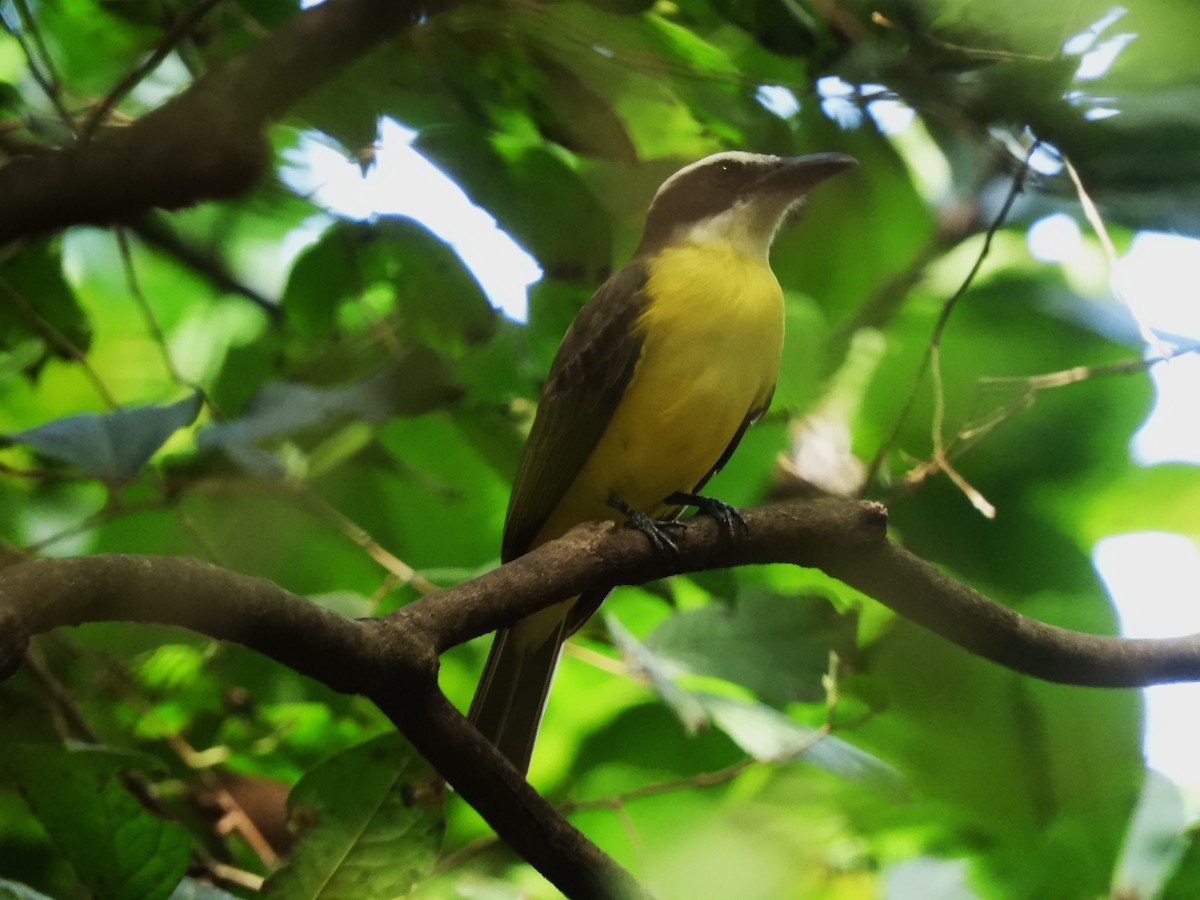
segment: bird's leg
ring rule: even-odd
[[[737,531],[747,535],[748,528],[738,509],[731,505],[717,499],[687,492],[675,492],[663,500],[668,504],[694,507],[701,514],[709,515],[715,519],[722,531],[731,537],[735,537]]]
[[[683,523],[670,520],[656,520],[639,511],[632,508],[614,493],[609,496],[607,504],[627,517],[626,525],[644,534],[654,547],[661,552],[678,553],[678,546],[666,531],[671,528],[683,528]]]

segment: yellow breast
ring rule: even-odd
[[[591,456],[534,543],[552,539],[582,521],[616,517],[606,500],[612,493],[633,508],[655,517],[667,511],[661,500],[676,491],[691,491],[711,472],[749,412],[764,406],[776,381],[783,340],[783,307],[781,290],[765,259],[753,259],[719,245],[689,245],[665,250],[651,262],[647,289],[649,300],[636,326],[644,336],[642,354],[626,393]]]

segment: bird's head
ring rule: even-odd
[[[727,150],[688,165],[668,178],[658,190],[648,212],[638,255],[656,252],[665,246],[683,243],[717,243],[732,247],[748,257],[766,257],[776,231],[790,215],[797,212],[808,192],[818,183],[858,163],[850,156],[836,152],[794,157],[786,157]]]

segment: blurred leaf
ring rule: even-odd
[[[691,692],[680,689],[674,684],[674,678],[679,672],[679,667],[658,656],[623,627],[613,614],[605,614],[606,625],[615,645],[622,655],[638,673],[646,677],[657,694],[672,710],[690,734],[698,731],[708,724],[709,716],[700,700]]]
[[[741,596],[731,608],[709,605],[673,615],[651,632],[644,641],[645,649],[660,659],[674,663],[683,672],[714,676],[747,687],[768,704],[781,705],[796,701],[812,702],[825,699],[822,677],[828,670],[831,651],[847,659],[854,655],[855,616],[838,614],[824,597],[811,596],[791,597],[752,593]]]
[[[1164,776],[1152,770],[1147,772],[1137,809],[1133,815],[1113,884],[1116,895],[1161,897],[1160,890],[1173,873],[1177,873],[1189,843],[1183,831],[1187,818],[1183,794],[1177,786]]]
[[[0,900],[54,900],[26,885],[0,878]]]
[[[38,10],[40,31],[50,47],[60,75],[71,83],[73,88],[88,96],[103,96],[152,49],[159,30],[114,17],[105,10],[105,4],[94,0],[61,0]]]
[[[1131,468],[1117,478],[1103,479],[1082,492],[1084,498],[1072,516],[1066,516],[1063,508],[1057,509],[1066,527],[1072,527],[1084,545],[1089,546],[1104,536],[1143,530],[1163,530],[1188,535],[1194,541],[1200,542],[1200,525],[1196,513],[1200,506],[1200,467],[1183,464],[1162,464],[1157,466]]]
[[[1185,849],[1174,870],[1169,876],[1158,895],[1156,900],[1191,900],[1200,890],[1200,831],[1193,825],[1184,835]]]
[[[281,475],[285,467],[277,457],[262,447],[263,443],[312,429],[327,428],[349,419],[377,423],[392,415],[416,415],[438,407],[458,393],[446,362],[432,351],[418,349],[390,368],[359,382],[336,387],[317,387],[294,383],[270,382],[252,398],[243,417],[211,425],[199,432],[197,443],[201,449],[220,449],[248,471],[266,477]]]
[[[846,779],[871,784],[878,788],[896,789],[900,778],[893,769],[871,755],[819,730],[799,723],[763,704],[721,696],[708,692],[681,688],[675,681],[684,671],[678,664],[654,652],[649,642],[638,642],[611,614],[606,616],[606,622],[617,646],[638,671],[649,679],[655,690],[677,715],[690,733],[700,730],[711,722],[727,733],[746,753],[761,761],[777,761],[795,756]],[[675,636],[667,625],[659,626],[681,645],[686,645],[700,622],[694,615],[714,609],[710,607],[689,613],[678,614],[667,621],[683,618],[690,620]],[[752,640],[741,643],[740,654],[756,645]],[[728,633],[749,619],[743,612],[742,620],[725,629]],[[778,598],[764,598],[762,604],[780,605]],[[821,662],[828,667],[827,648]],[[785,627],[794,628],[794,618]],[[717,615],[730,615],[717,609]]]
[[[88,351],[91,338],[91,325],[80,306],[74,291],[63,276],[61,255],[58,241],[47,240],[34,243],[22,253],[0,259],[0,350],[29,352],[28,343],[35,338],[43,344],[48,352],[59,355],[67,354],[62,341],[81,352]]]
[[[388,320],[406,346],[421,344],[457,356],[470,346],[482,343],[492,335],[497,319],[479,285],[453,250],[418,222],[402,217],[381,217],[370,225],[342,222],[328,229],[317,243],[306,249],[294,265],[281,302],[291,324],[307,337],[327,336],[338,322],[356,329]]]
[[[777,761],[795,757],[848,780],[868,784],[877,789],[898,792],[903,784],[900,774],[893,768],[872,755],[820,730],[799,724],[780,712],[763,705],[704,693],[695,693],[696,697],[712,720],[749,754],[760,761]]]
[[[0,380],[16,377],[31,369],[44,357],[44,343],[34,338],[29,338],[14,345],[10,351],[0,352]]]
[[[95,746],[11,745],[0,754],[0,766],[8,770],[29,805],[60,851],[70,860],[80,878],[96,896],[120,900],[150,900],[168,897],[186,871],[189,854],[189,833],[179,824],[162,820],[144,809],[120,781],[122,772],[146,767],[147,758]]]
[[[927,840],[940,855],[968,855],[972,860],[973,883],[992,885],[983,896],[1077,897],[1082,892],[1100,895],[1107,889],[1141,785],[1140,700],[1134,693],[1101,691],[1037,682],[988,663],[900,619],[868,653],[868,670],[889,693],[887,710],[856,727],[854,740],[901,770],[920,803],[912,813],[932,826]],[[1046,596],[1021,610],[1036,618],[1093,633],[1112,633],[1113,621],[1076,597]],[[1056,858],[1053,868],[1040,864],[1048,851]],[[980,778],[980,765],[986,766],[987,777]]]
[[[300,836],[289,864],[268,878],[261,895],[268,898],[348,898],[403,896],[430,874],[439,854],[444,826],[441,786],[431,767],[397,734],[390,733],[335,755],[306,774],[293,790],[289,801],[290,819]]]
[[[229,893],[215,886],[186,877],[171,894],[169,900],[237,900],[237,895]]]
[[[120,409],[104,414],[85,414],[62,419],[28,430],[0,437],[0,442],[25,444],[54,459],[74,465],[93,477],[109,483],[119,483],[135,476],[174,432],[190,424],[199,413],[203,399],[201,394],[196,393],[169,406],[148,406]]]

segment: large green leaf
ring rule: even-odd
[[[670,655],[658,652],[649,642],[639,642],[610,615],[606,619],[615,642],[638,672],[648,678],[653,688],[674,711],[689,732],[696,732],[712,724],[724,731],[744,752],[761,761],[803,760],[841,777],[892,791],[899,789],[899,777],[893,769],[870,754],[816,728],[802,724],[775,709],[758,702],[686,687],[686,672]],[[758,655],[761,644],[768,644],[763,656],[779,655],[783,648],[763,640],[761,635],[747,635],[743,632],[737,639],[725,634],[725,640],[737,640],[740,655]],[[676,646],[684,645],[696,622],[693,618],[672,636],[671,619],[657,630],[666,630],[666,643],[676,640]],[[764,674],[747,666],[738,666],[726,657],[718,665],[761,682]],[[778,694],[779,683],[769,683],[765,690]],[[828,666],[829,652],[826,647],[822,661]],[[751,618],[752,612],[744,609],[742,619]],[[794,620],[784,627],[794,627]]]
[[[336,755],[307,773],[293,790],[289,802],[291,821],[300,834],[290,862],[266,881],[262,896],[298,900],[403,896],[432,872],[441,844],[443,830],[442,789],[435,773],[407,742],[393,732]]]
[[[184,875],[189,856],[188,832],[179,824],[165,821],[146,810],[121,782],[122,772],[146,768],[147,758],[92,746],[16,745],[4,749],[0,762],[62,854],[70,860],[80,878],[95,896],[124,900],[165,900]]]
[[[1104,893],[1109,883],[1141,784],[1140,705],[1138,694],[1045,684],[981,660],[901,620],[869,653],[869,671],[889,699],[886,708],[856,729],[856,742],[904,772],[914,796],[922,799],[912,813],[935,824],[926,838],[939,855],[970,858],[977,882],[989,897],[1031,896],[1065,899]],[[1109,631],[1079,598],[1046,596],[1025,610],[1033,615],[1091,631]],[[1056,859],[1053,867],[1040,864],[1047,852]]]
[[[781,706],[791,702],[824,700],[825,690],[821,679],[828,671],[831,651],[848,659],[854,648],[855,617],[838,614],[825,598],[814,596],[793,597],[751,593],[741,596],[731,608],[712,604],[673,615],[645,637],[645,647],[662,660],[669,660],[689,673],[717,677],[747,687],[769,704]]]
[[[1181,464],[1163,464],[1158,466],[1130,468],[1118,478],[1091,483],[1084,492],[1085,499],[1074,507],[1074,514],[1067,517],[1065,508],[1056,507],[1056,511],[1086,547],[1103,537],[1126,532],[1152,530],[1169,531],[1186,535],[1194,541],[1200,541],[1200,467]]]
[[[369,226],[361,223],[340,223],[327,230],[318,242],[305,250],[293,267],[283,298],[283,307],[291,325],[307,338],[328,336],[336,326],[343,330],[365,330],[387,320],[405,345],[423,344],[458,356],[467,346],[481,343],[491,335],[498,317],[489,305],[479,285],[453,250],[419,223],[405,217],[383,217]]]

